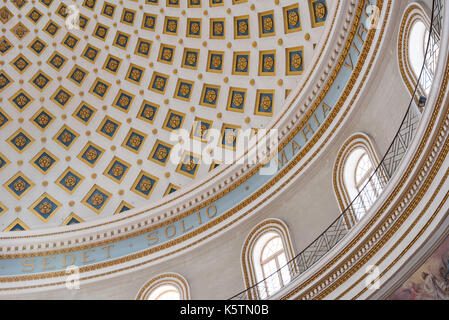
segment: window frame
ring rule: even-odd
[[[333,181],[334,193],[342,213],[347,209],[368,183],[370,183],[375,193],[374,199],[378,198],[382,190],[378,188],[371,177],[375,173],[380,162],[372,142],[368,135],[361,133],[356,133],[347,139],[340,149],[334,164],[333,177]],[[349,230],[355,223],[361,219],[371,207],[372,204],[367,205],[364,195],[361,195],[361,205],[364,209],[362,213],[353,211],[348,209],[344,217]],[[360,161],[366,153],[371,163],[371,169],[366,173],[366,177],[361,183],[357,183],[356,178],[356,171]],[[360,152],[361,149],[363,153],[359,156],[354,165],[352,175],[352,179],[353,186],[348,186],[348,182],[345,177],[347,164],[354,152]],[[378,180],[383,190],[385,186],[386,174],[380,167],[376,174]],[[349,189],[352,187],[354,190]]]
[[[175,288],[179,292],[180,300],[190,300],[190,289],[188,283],[184,277],[178,274],[174,273],[165,273],[154,277],[143,285],[136,296],[136,300],[148,300],[154,291],[161,287],[166,285]],[[157,296],[159,297],[164,293],[162,293]]]
[[[267,298],[275,294],[278,290],[275,292],[269,292],[267,286],[263,285],[255,287],[254,286],[260,283],[264,283],[269,275],[265,274],[262,263],[262,255],[266,246],[270,241],[279,237],[282,243],[283,248],[282,253],[285,253],[286,264],[294,258],[294,252],[289,231],[287,225],[282,221],[278,219],[268,219],[255,226],[248,236],[242,248],[242,271],[246,287],[248,289],[248,299],[260,299]],[[259,241],[273,232],[273,235],[267,239],[263,245],[259,245]],[[291,281],[287,282],[282,277],[280,290]],[[280,268],[285,266],[280,264],[279,260],[276,269],[281,274]],[[259,258],[255,260],[255,256],[256,250],[258,250]],[[265,292],[260,292],[261,288],[265,288]],[[262,279],[257,275],[261,273]],[[276,255],[278,258],[280,255]],[[292,273],[290,269],[290,274]]]

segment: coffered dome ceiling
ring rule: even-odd
[[[214,155],[216,146],[232,151],[241,132],[263,128],[281,111],[287,96],[313,64],[315,49],[322,35],[327,16],[326,0],[249,0],[156,0],[122,1],[86,0],[82,1],[14,0],[5,2],[0,9],[0,184],[2,188],[0,202],[0,229],[6,231],[42,228],[82,222],[121,213],[159,199],[203,177],[220,165],[220,159],[205,161],[193,148],[195,143],[208,153]],[[79,29],[73,23],[77,9],[66,7],[75,3],[79,10]],[[181,137],[174,137],[181,128],[187,132]],[[217,130],[219,136],[214,140],[212,129]]]

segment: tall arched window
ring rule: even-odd
[[[385,175],[382,170],[376,170],[379,162],[370,139],[365,134],[359,133],[349,138],[344,144],[339,153],[334,168],[334,175],[333,180],[335,193],[341,210],[344,211],[349,207],[346,218],[349,227],[362,218],[379,196],[383,189],[386,183]]]
[[[439,49],[439,41],[436,41],[437,34],[433,33],[430,39],[429,50],[426,58],[426,52],[428,45],[430,27],[431,23],[422,6],[417,3],[412,3],[406,9],[403,16],[398,41],[398,59],[403,80],[412,95],[415,88],[421,75],[420,83],[418,87],[418,96],[428,96],[433,80],[436,69],[436,64],[438,59]]]
[[[243,247],[242,254],[244,276],[247,288],[255,286],[249,293],[249,299],[264,299],[274,294],[290,282],[294,271],[289,268],[287,264],[293,257],[293,251],[287,227],[283,222],[277,219],[271,219],[263,222],[253,229]]]
[[[149,281],[140,289],[136,299],[139,300],[189,300],[190,298],[189,288],[186,280],[178,274],[168,273],[157,276]]]

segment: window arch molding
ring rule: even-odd
[[[412,96],[419,77],[414,70],[412,62],[409,53],[409,46],[414,26],[418,23],[424,24],[426,30],[430,30],[430,19],[423,7],[419,3],[415,2],[408,5],[402,17],[398,40],[398,60],[400,72],[404,83]],[[418,88],[418,94],[427,96],[422,88]],[[423,42],[423,53],[425,50]]]
[[[345,170],[350,157],[358,150],[362,150],[368,157],[374,170],[377,168],[380,162],[376,152],[372,141],[369,136],[363,133],[356,133],[349,137],[342,146],[339,151],[334,165],[333,176],[333,183],[334,191],[339,207],[342,212],[349,206],[354,199],[347,185],[347,181],[345,179]],[[346,218],[351,220],[347,221],[348,225],[353,225],[354,222],[353,217],[350,212]],[[357,168],[357,164],[355,164],[354,169],[355,171]],[[357,161],[360,161],[361,155]]]
[[[248,289],[252,287],[262,280],[259,274],[259,278],[257,274],[261,272],[262,268],[260,264],[260,260],[255,261],[254,257],[256,249],[263,251],[263,247],[273,238],[268,236],[268,241],[262,245],[259,243],[265,237],[272,234],[277,236],[281,239],[286,261],[287,262],[294,258],[294,251],[289,231],[287,225],[282,220],[273,218],[265,220],[254,227],[247,237],[242,249],[242,270],[246,287]],[[256,289],[249,291],[249,299],[253,299],[260,295],[259,294]],[[279,267],[283,267],[285,265],[279,265]]]
[[[139,291],[136,297],[136,300],[149,300],[152,294],[158,289],[164,286],[169,287],[176,289],[179,294],[180,300],[190,300],[190,291],[188,283],[184,277],[178,274],[174,273],[165,273],[157,276],[153,278],[144,284]]]

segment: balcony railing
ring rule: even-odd
[[[292,282],[322,258],[343,239],[377,199],[397,169],[413,140],[421,118],[421,112],[424,108],[427,97],[421,96],[419,92],[429,93],[433,82],[440,45],[443,17],[443,0],[433,0],[431,26],[429,31],[424,61],[421,71],[407,110],[400,127],[386,153],[365,185],[351,203],[327,229],[314,241],[284,266],[255,285],[232,297],[231,300],[248,300],[267,299],[281,289],[278,279],[279,275],[289,274],[290,282]],[[289,284],[284,282],[284,286]]]

